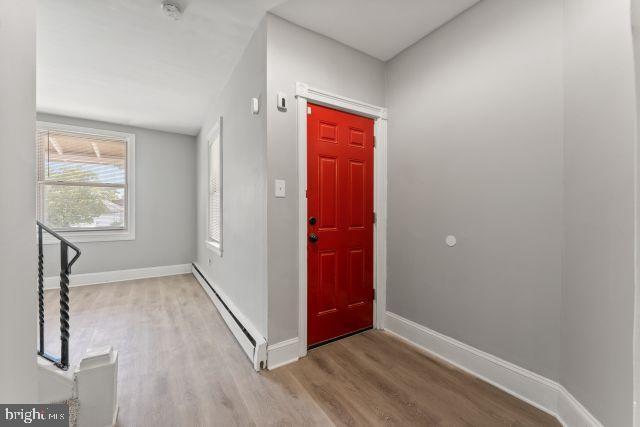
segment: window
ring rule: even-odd
[[[213,128],[208,137],[208,212],[207,243],[208,247],[220,256],[222,255],[222,116],[219,121]]]
[[[134,226],[133,181],[133,163],[135,136],[131,134],[48,123],[38,122],[36,134],[37,164],[37,214],[40,221],[74,241],[129,240],[135,238]]]

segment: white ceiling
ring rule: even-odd
[[[159,0],[38,0],[37,71],[37,109],[42,112],[117,123],[195,135],[199,130],[208,107],[223,87],[262,17],[269,10],[286,19],[384,60],[392,57],[479,0],[290,0],[286,2],[282,0],[176,0],[184,9],[182,20],[173,21],[162,15]]]
[[[161,12],[159,0],[38,0],[37,68],[37,111],[191,134],[199,132],[206,109],[226,82],[256,27],[266,11],[282,0],[177,0],[184,7],[184,17],[178,21],[169,20]]]
[[[478,2],[480,0],[291,0],[273,8],[271,12],[294,23],[339,41],[384,61],[389,60],[403,50]]]

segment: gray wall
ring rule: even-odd
[[[23,0],[18,7],[10,0],[0,0],[0,6],[4,12],[0,17],[0,151],[0,197],[4,207],[0,213],[0,403],[24,403],[37,401],[36,358],[36,265],[37,259],[35,225],[35,161],[33,140],[35,129],[35,29],[36,13],[34,0]]]
[[[86,120],[42,114],[38,114],[38,120],[132,133],[136,136],[135,194],[136,240],[124,241],[79,243],[83,254],[74,267],[73,273],[87,273],[191,263],[195,257],[196,179],[194,171],[196,166],[196,137]],[[46,276],[56,276],[59,271],[58,245],[47,245],[45,254],[46,260]]]
[[[485,0],[393,59],[388,65],[389,149],[388,252],[387,310],[557,381],[559,377],[559,334],[561,287],[562,212],[562,3],[555,0],[527,1]],[[447,247],[444,238],[451,233],[459,239],[456,247]]]
[[[206,116],[206,121],[198,138],[198,231],[195,241],[197,246],[197,260],[207,276],[216,283],[238,308],[266,338],[267,334],[266,233],[266,118],[265,114],[266,72],[266,25],[264,20],[255,33],[226,86]],[[211,128],[221,115],[223,118],[222,151],[223,167],[223,256],[219,257],[206,247],[207,229],[208,178],[208,144],[206,139]],[[257,116],[251,114],[250,107],[251,97],[260,97],[262,112]]]
[[[267,45],[267,87],[268,153],[267,207],[268,227],[269,338],[271,344],[298,336],[298,221],[297,120],[295,101],[295,85],[298,80],[315,87],[377,105],[384,105],[384,64],[380,61],[330,39],[290,23],[273,15],[267,15],[268,30]],[[273,191],[274,179],[285,179],[287,186],[287,197],[275,199]],[[276,92],[283,92],[288,95],[289,110],[281,113],[276,107]]]
[[[522,2],[486,0],[395,58],[388,64],[389,148],[389,243],[388,310],[560,382],[605,425],[626,426],[632,423],[633,391],[633,349],[637,117],[629,0],[582,0]],[[459,243],[455,248],[447,248],[443,241],[446,234],[457,234]]]
[[[633,383],[634,245],[635,230],[636,141],[635,80],[628,0],[566,0],[565,5],[565,128],[564,139],[565,185],[565,233],[561,383],[606,426],[630,426],[632,421]]]

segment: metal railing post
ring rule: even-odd
[[[38,354],[42,356],[45,348],[44,343],[44,287],[43,280],[44,282],[43,247],[43,233],[42,228],[38,226],[38,287],[39,309],[39,347]]]
[[[69,320],[69,273],[68,250],[68,246],[66,242],[62,241],[60,243],[60,322],[61,344],[61,355],[60,362],[58,366],[62,369],[66,370],[69,365],[69,339],[70,335],[69,331],[70,327]]]

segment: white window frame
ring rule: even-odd
[[[221,116],[211,129],[207,137],[207,204],[206,245],[209,250],[221,258],[223,253],[223,248],[222,244],[223,240],[223,147],[223,119]],[[219,209],[219,217],[218,221],[219,227],[219,240],[217,241],[210,238],[210,232],[209,228],[211,223],[210,216],[210,200],[211,192],[210,188],[211,176],[211,167],[212,145],[216,138],[218,141],[219,173],[218,177],[220,198]]]
[[[112,137],[126,140],[127,148],[126,191],[127,196],[125,214],[125,225],[124,229],[116,229],[110,230],[106,229],[67,231],[61,231],[60,234],[67,239],[74,243],[91,242],[100,242],[130,240],[135,240],[135,138],[135,134],[63,124],[50,122],[36,121],[36,127],[38,131],[42,130],[68,132],[84,134],[105,137]],[[59,241],[45,233],[43,239],[43,244],[57,244]],[[43,203],[42,197],[44,192],[37,188],[37,195],[40,203]]]

